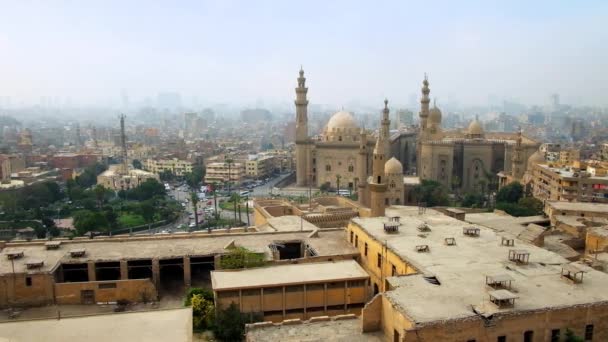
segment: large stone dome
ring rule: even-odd
[[[429,122],[436,124],[440,124],[442,119],[442,113],[438,107],[434,106],[434,107],[430,109],[428,118]]]
[[[332,132],[336,130],[358,128],[358,127],[351,113],[344,111],[339,111],[332,116],[328,122],[326,128],[327,132]]]
[[[480,122],[476,119],[475,120],[471,122],[468,128],[468,134],[472,136],[482,136],[484,132]]]
[[[387,161],[384,168],[385,174],[403,174],[403,168],[402,163],[398,160],[393,157]]]

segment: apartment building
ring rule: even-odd
[[[237,185],[242,183],[245,177],[246,173],[245,168],[245,164],[239,163],[213,162],[215,163],[209,163],[206,168],[205,183],[223,183],[230,182]]]
[[[532,195],[540,200],[590,202],[608,202],[608,178],[602,170],[592,166],[590,170],[586,168],[580,169],[581,163],[574,163],[573,166],[552,166],[545,164],[536,164],[532,166],[531,179],[530,183]]]
[[[193,163],[190,161],[177,159],[176,157],[172,159],[147,159],[145,165],[145,169],[150,172],[157,174],[168,171],[177,176],[183,176],[188,173],[192,173]]]

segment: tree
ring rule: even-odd
[[[228,188],[228,194],[230,194],[231,190],[230,185],[231,187],[231,167],[233,163],[233,160],[231,159],[226,159],[225,162],[228,166],[228,182],[227,180]]]
[[[154,221],[154,219],[155,209],[151,200],[148,200],[141,202],[139,206],[139,211],[145,222],[149,225]]]
[[[228,254],[222,256],[220,260],[220,269],[239,269],[263,266],[265,264],[264,255],[253,252],[243,247],[237,247],[230,250]]]
[[[340,189],[340,183],[341,175],[337,174],[339,175],[336,175],[336,181],[337,189],[337,193],[339,193]]]
[[[172,181],[175,177],[175,175],[169,170],[164,170],[159,173],[159,177],[161,181]]]
[[[198,188],[201,184],[205,175],[205,171],[206,171],[204,167],[200,165],[197,165],[193,167],[192,172],[189,173],[185,175],[185,179],[187,184],[192,188]]]
[[[242,314],[238,306],[233,302],[226,308],[217,310],[217,315],[215,321],[214,333],[216,338],[220,339],[222,341],[242,341],[244,336],[245,328],[245,324],[261,320],[263,317],[257,313],[256,315],[250,314]]]
[[[496,197],[496,202],[517,203],[523,195],[523,186],[518,182],[512,182],[499,190]]]
[[[150,178],[141,183],[138,187],[131,189],[127,190],[126,196],[130,199],[134,199],[142,201],[150,199],[156,196],[166,196],[166,191],[164,186],[155,179]]]
[[[528,208],[535,214],[533,215],[540,215],[543,213],[544,207],[543,202],[536,198],[532,197],[523,197],[518,201],[518,205]]]
[[[133,159],[132,164],[135,169],[143,169],[143,166],[141,161],[137,159]]]
[[[88,188],[96,184],[98,175],[107,169],[105,165],[100,163],[96,163],[93,165],[89,166],[84,169],[83,173],[76,177],[76,183],[83,188]]]
[[[198,221],[199,223],[198,216],[198,204],[199,200],[198,196],[196,192],[191,192],[190,197],[193,208],[195,219],[195,231],[198,227]]]
[[[478,207],[476,208],[482,207],[484,202],[484,198],[481,194],[467,193],[464,197],[463,201],[462,202],[462,206],[467,207]]]
[[[100,212],[95,212],[88,210],[80,210],[74,214],[74,225],[79,235],[82,235],[90,231],[101,230],[107,230],[108,224],[106,217]]]
[[[244,331],[244,321],[239,308],[233,301],[229,307],[223,310],[219,310],[216,318],[215,333],[216,337],[223,341],[240,341],[243,339]]]
[[[191,288],[187,293],[184,305],[188,307],[191,306],[193,311],[193,330],[202,330],[211,328],[213,326],[214,314],[214,296],[212,291],[208,289],[196,288]]]
[[[106,193],[106,189],[101,185],[97,185],[94,189],[95,196],[97,201],[97,205],[100,210],[104,202]]]
[[[413,195],[417,202],[424,202],[427,206],[431,207],[436,206],[442,206],[449,205],[449,199],[447,195],[447,191],[445,187],[440,183],[436,181],[430,180],[422,180],[420,184],[414,187],[412,190]]]

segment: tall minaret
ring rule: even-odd
[[[302,67],[299,72],[298,83],[298,87],[295,89],[296,93],[295,107],[296,105],[296,181],[298,186],[304,186],[308,185],[310,174],[309,176],[308,137],[308,129],[307,106],[308,105],[307,94],[308,89],[305,85],[306,77],[305,79]]]
[[[368,156],[367,143],[367,135],[365,129],[361,129],[360,135],[359,146],[359,150],[357,162],[358,193],[358,200],[361,205],[368,207],[369,205],[369,193],[367,187],[367,176],[368,178],[367,169]]]
[[[371,217],[385,216],[385,193],[387,189],[387,185],[385,177],[384,168],[386,160],[386,156],[385,154],[387,142],[385,139],[384,134],[379,134],[376,143],[373,153],[372,179],[369,185],[370,191],[370,199]],[[385,99],[385,109],[387,106],[387,102]]]
[[[511,160],[512,164],[511,169],[511,174],[514,180],[521,180],[523,176],[524,172],[524,153],[522,143],[522,132],[519,128],[517,135],[516,143],[513,149],[512,154]]]
[[[421,131],[426,131],[427,125],[427,120],[429,115],[429,111],[430,97],[429,98],[430,91],[428,79],[427,75],[425,73],[423,82],[422,93],[422,97],[420,101],[421,103],[421,110],[419,114]]]
[[[382,133],[385,144],[385,156],[387,157],[391,155],[390,150],[390,122],[388,105],[388,101],[386,98],[384,101],[385,106],[382,112],[383,114],[381,122],[381,133]]]

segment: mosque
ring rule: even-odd
[[[435,104],[430,108],[430,91],[428,79],[425,74],[422,88],[421,107],[419,114],[420,124],[417,131],[398,131],[391,134],[388,101],[384,101],[378,134],[359,128],[351,113],[344,111],[337,112],[330,118],[319,137],[313,138],[308,135],[308,104],[305,71],[300,70],[296,90],[296,186],[309,186],[319,187],[326,183],[333,188],[350,189],[358,192],[359,202],[373,210],[374,203],[389,205],[404,203],[404,172],[417,175],[421,179],[436,180],[450,189],[457,189],[463,192],[480,191],[496,180],[499,173],[511,180],[521,180],[526,170],[528,158],[537,151],[540,144],[520,133],[485,132],[480,122],[476,119],[472,121],[466,130],[442,130],[442,112]]]

